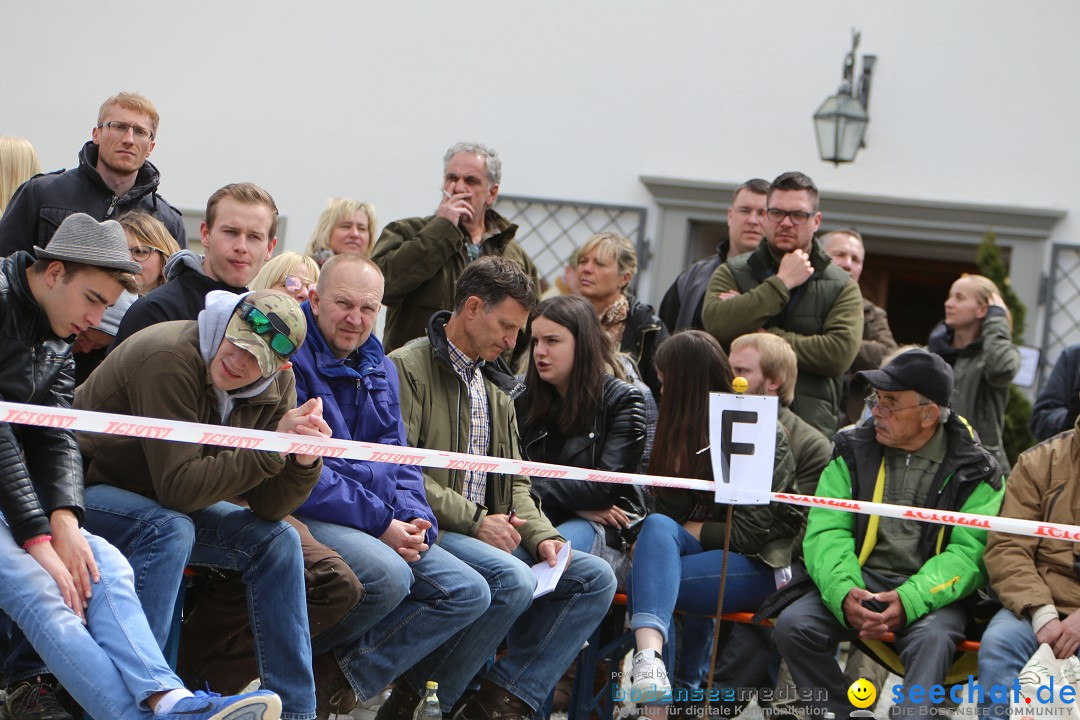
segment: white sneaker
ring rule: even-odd
[[[637,702],[654,702],[660,699],[670,698],[671,692],[671,687],[665,665],[659,656],[652,650],[645,650],[635,654],[632,662],[631,679],[631,699]]]

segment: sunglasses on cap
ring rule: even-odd
[[[297,346],[289,336],[289,327],[277,314],[272,312],[268,315],[253,305],[245,302],[240,305],[240,318],[256,333],[269,341],[269,345],[273,351],[285,358],[291,357],[297,351]]]

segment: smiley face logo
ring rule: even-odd
[[[850,703],[855,707],[861,709],[867,708],[873,704],[876,698],[876,688],[871,682],[864,678],[860,678],[849,687],[847,694]]]

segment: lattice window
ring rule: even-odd
[[[1052,255],[1049,298],[1043,337],[1043,352],[1042,356],[1044,367],[1042,378],[1046,379],[1061,350],[1070,345],[1080,343],[1080,247],[1059,245],[1054,245]]]
[[[540,277],[553,284],[556,278],[561,277],[572,253],[595,233],[612,231],[622,233],[634,243],[638,254],[639,274],[647,265],[650,258],[644,235],[646,209],[641,207],[596,204],[571,201],[500,195],[494,209],[519,227],[516,238],[537,266]]]

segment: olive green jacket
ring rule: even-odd
[[[762,242],[754,252],[729,260],[717,269],[710,280],[703,307],[704,328],[726,347],[738,336],[764,329],[787,340],[795,350],[799,370],[792,410],[829,438],[834,434],[842,390],[841,378],[851,365],[858,352],[863,332],[862,296],[857,284],[824,253],[819,242],[814,240],[810,249],[810,260],[815,272],[804,284],[789,291],[775,274],[780,260],[773,255],[767,242]],[[734,290],[740,295],[722,300],[719,294]]]
[[[385,280],[383,304],[388,308],[383,343],[388,353],[415,338],[424,336],[429,319],[436,311],[453,309],[456,284],[469,261],[466,245],[469,241],[460,228],[444,218],[435,215],[427,217],[408,218],[391,223],[382,231],[371,257],[383,272]],[[486,215],[486,228],[494,233],[483,240],[481,254],[501,256],[516,261],[533,280],[538,299],[540,290],[538,271],[531,259],[514,239],[518,226],[489,209]],[[511,366],[516,367],[519,356],[528,351],[528,339],[520,335]]]
[[[814,495],[822,472],[831,460],[832,442],[819,431],[786,407],[780,406],[778,410],[778,420],[787,433],[795,464],[795,485],[799,494]]]
[[[467,453],[470,423],[470,401],[467,387],[452,367],[445,331],[450,312],[440,312],[431,318],[426,337],[417,339],[388,355],[397,368],[400,380],[400,405],[410,447]],[[532,494],[530,478],[520,475],[487,473],[489,507],[475,503],[463,495],[465,471],[424,467],[425,490],[441,531],[451,531],[475,537],[481,521],[489,514],[508,514],[512,508],[526,523],[519,528],[523,547],[535,558],[537,546],[544,540],[561,537],[541,510],[539,500]],[[482,367],[490,412],[491,441],[488,456],[520,460],[519,435],[513,400],[524,388],[510,373],[501,359]]]

